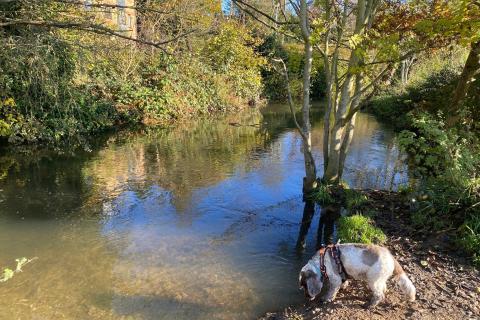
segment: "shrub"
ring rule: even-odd
[[[260,43],[243,25],[235,21],[227,21],[222,23],[218,31],[218,34],[208,41],[203,51],[204,60],[208,63],[215,72],[226,76],[226,80],[230,83],[236,94],[240,97],[251,100],[257,100],[262,90],[262,80],[260,71],[262,67],[266,65],[266,59],[254,50]]]
[[[15,36],[4,34],[0,38],[0,98],[0,138],[7,139],[12,143],[38,143],[83,145],[87,135],[119,125],[139,123],[152,124],[162,123],[179,118],[237,109],[258,98],[262,89],[260,71],[266,60],[254,51],[258,41],[243,27],[234,22],[226,22],[219,27],[217,35],[204,42],[205,48],[201,47],[193,52],[169,55],[157,50],[131,45],[117,39],[103,38],[73,31],[61,31],[27,30]]]
[[[480,166],[480,157],[478,153],[478,147],[477,138],[472,135],[461,134],[453,129],[446,129],[441,117],[433,117],[428,114],[424,113],[412,120],[414,131],[403,131],[399,138],[400,147],[409,154],[413,172],[421,178],[419,187],[421,195],[419,212],[426,215],[436,215],[444,223],[461,224],[465,218],[465,213],[462,209],[468,208],[480,198],[480,183],[476,173]],[[443,219],[446,215],[450,215],[450,219]],[[426,221],[432,220],[427,216]]]
[[[473,82],[464,105],[460,107],[461,125],[456,128],[447,128],[444,123],[444,109],[450,112],[449,99],[455,87],[459,72],[465,61],[465,53],[460,49],[453,52],[441,52],[421,59],[415,66],[408,86],[404,88],[400,85],[394,86],[384,91],[369,104],[369,108],[376,116],[393,124],[397,130],[403,130],[398,137],[400,148],[409,155],[410,170],[416,179],[416,190],[412,192],[416,198],[415,207],[411,215],[414,226],[432,230],[449,229],[457,230],[458,242],[468,253],[472,254],[475,262],[479,264],[478,239],[479,231],[478,220],[480,209],[476,206],[480,201],[480,180],[477,173],[480,168],[479,138],[478,123],[480,119],[476,108],[480,102],[480,84]]]
[[[398,130],[409,129],[412,125],[411,111],[429,112],[435,114],[443,110],[447,110],[449,106],[446,97],[450,96],[455,87],[456,80],[464,61],[465,50],[457,50],[453,52],[447,51],[442,51],[432,56],[422,57],[416,63],[412,69],[409,84],[405,86],[397,82],[377,94],[367,105],[367,110],[383,121],[390,123]]]
[[[359,214],[354,215],[340,218],[338,224],[338,238],[343,242],[363,243],[370,244],[374,243],[377,244],[382,244],[386,242],[386,237],[382,230],[374,226],[371,219]]]

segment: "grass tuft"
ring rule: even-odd
[[[326,205],[335,204],[336,200],[332,190],[331,186],[326,184],[319,184],[317,188],[312,192],[310,196],[312,200],[320,204],[325,206]]]
[[[358,214],[354,215],[340,218],[338,225],[338,238],[343,242],[363,243],[368,244],[383,244],[386,240],[386,236],[381,229],[378,228],[373,225],[373,221],[369,218]]]

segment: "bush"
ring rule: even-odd
[[[361,243],[370,244],[382,244],[386,242],[386,237],[382,230],[374,226],[371,219],[359,214],[354,215],[340,218],[338,224],[338,238],[343,242]]]
[[[461,125],[456,128],[446,128],[445,123],[444,110],[450,112],[449,99],[455,87],[459,72],[464,63],[464,52],[443,52],[424,58],[416,65],[409,84],[405,89],[400,85],[391,87],[372,100],[368,107],[377,117],[393,124],[397,130],[403,130],[398,137],[400,148],[409,155],[410,169],[417,181],[416,190],[412,192],[416,200],[414,210],[410,216],[415,226],[431,230],[455,230],[459,244],[472,255],[475,262],[479,264],[478,240],[480,229],[478,222],[480,209],[477,205],[480,201],[480,180],[477,173],[480,168],[479,138],[478,123],[480,116],[476,110],[480,101],[480,84],[473,82],[464,105],[458,112],[462,117]]]
[[[268,58],[274,57],[283,59],[286,63],[287,69],[289,73],[290,87],[293,97],[297,99],[301,98],[303,87],[303,76],[304,58],[303,47],[295,44],[290,44],[282,45],[274,35],[268,36],[259,48],[262,55]],[[287,98],[286,84],[284,75],[273,68],[263,68],[262,75],[264,86],[264,94],[269,100],[278,101],[285,101]],[[311,98],[318,100],[324,98],[326,93],[326,83],[323,65],[323,61],[320,55],[314,54],[312,65],[311,78]]]
[[[400,130],[411,128],[411,112],[427,112],[435,114],[443,110],[447,110],[449,106],[446,97],[450,96],[455,87],[456,81],[464,62],[465,50],[456,50],[455,52],[443,51],[428,57],[421,57],[413,67],[408,85],[404,86],[398,81],[379,92],[367,105],[367,110],[383,121],[390,123],[395,129]]]
[[[235,90],[235,94],[242,98],[250,100],[257,100],[262,90],[261,67],[266,66],[266,59],[256,52],[255,48],[260,44],[259,39],[255,38],[246,28],[245,26],[235,21],[227,21],[222,23],[218,31],[218,34],[208,41],[203,51],[204,59],[215,73],[225,75],[226,81],[230,83],[231,87]]]
[[[157,50],[137,46],[117,39],[101,38],[89,34],[66,31],[24,30],[13,36],[2,33],[0,39],[0,137],[12,143],[85,144],[85,136],[116,126],[139,123],[154,124],[169,122],[179,118],[238,109],[247,105],[250,101],[257,100],[262,90],[260,71],[266,60],[254,51],[258,41],[243,27],[234,22],[224,22],[218,29],[218,34],[212,37],[192,53],[169,55]]]
[[[442,118],[423,113],[412,120],[414,131],[403,131],[399,137],[400,147],[409,154],[412,169],[415,175],[421,178],[420,183],[421,202],[420,213],[436,215],[445,224],[463,222],[467,213],[462,210],[471,206],[480,198],[480,181],[477,177],[477,173],[480,166],[480,159],[477,138],[472,135],[460,134],[454,129],[446,129]],[[450,215],[449,219],[444,220],[445,215]]]

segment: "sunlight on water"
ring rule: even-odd
[[[182,124],[174,128],[135,133],[126,131],[100,140],[92,153],[60,154],[33,151],[26,156],[8,153],[0,157],[0,172],[6,175],[0,182],[0,267],[12,266],[17,257],[39,257],[10,281],[0,284],[0,319],[249,319],[303,300],[296,283],[299,268],[314,250],[318,222],[314,221],[307,239],[307,253],[299,254],[295,251],[303,210],[301,191],[303,164],[300,138],[293,129],[290,116],[283,106],[270,106],[260,112],[251,111],[221,119]],[[407,181],[407,172],[391,133],[367,115],[359,115],[356,136],[350,149],[345,172],[345,179],[357,187],[393,189]],[[316,114],[313,137],[315,155],[321,168],[322,116]]]

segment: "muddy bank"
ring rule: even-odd
[[[368,301],[370,293],[365,284],[359,281],[352,281],[349,287],[339,292],[336,300],[332,303],[322,304],[316,301],[298,306],[292,306],[282,310],[264,315],[261,319],[265,320],[282,319],[404,319],[480,319],[480,273],[469,265],[468,261],[455,247],[448,232],[438,233],[428,233],[416,230],[409,224],[409,215],[410,205],[407,199],[395,193],[380,191],[364,191],[370,200],[368,205],[378,213],[374,219],[377,226],[383,229],[388,238],[387,245],[408,274],[417,289],[417,301],[410,303],[405,301],[392,281],[389,281],[386,299],[374,309],[364,309],[363,305]]]

